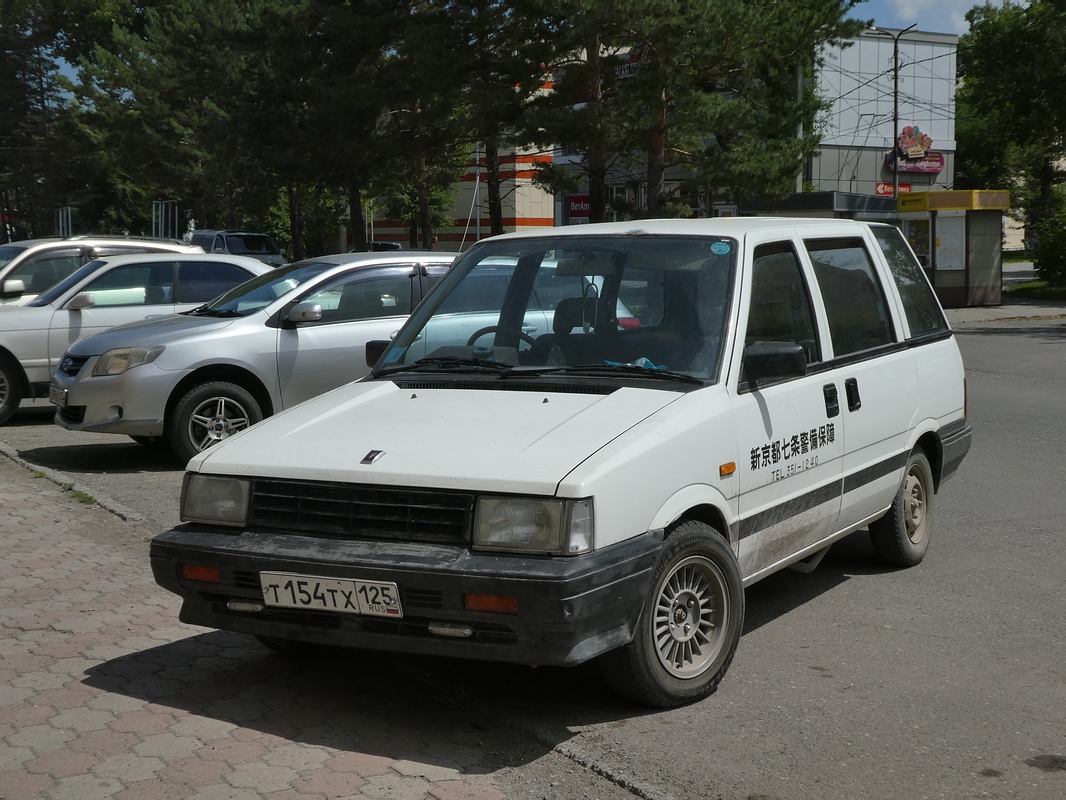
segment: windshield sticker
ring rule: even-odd
[[[799,458],[803,455],[828,446],[835,441],[835,423],[828,423],[821,426],[751,448],[750,455],[750,466],[753,471],[766,468],[775,467],[779,464]],[[816,460],[812,466],[817,464]]]
[[[731,250],[731,246],[728,242],[714,242],[711,246],[711,252],[716,255],[727,255]]]

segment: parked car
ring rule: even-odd
[[[367,345],[370,376],[308,401],[192,458],[187,467],[180,514],[185,523],[155,537],[149,549],[156,581],[182,598],[182,622],[257,635],[268,647],[290,651],[317,644],[562,667],[599,658],[605,682],[631,699],[657,707],[693,702],[714,692],[731,664],[744,626],[744,588],[790,565],[809,572],[834,542],[867,526],[877,559],[895,567],[919,564],[933,537],[937,497],[970,448],[963,364],[956,340],[915,255],[896,227],[843,220],[740,218],[705,220],[646,220],[503,235],[477,243],[462,256],[394,337]],[[554,303],[551,331],[534,335],[523,330],[533,288],[545,263],[574,291]],[[511,260],[510,277],[496,307],[481,305],[467,319],[450,312],[489,263],[496,274]],[[619,325],[619,300],[640,324]]]
[[[396,332],[429,287],[445,273],[453,258],[451,254],[364,253],[324,256],[277,268],[184,315],[126,325],[82,340],[70,347],[53,378],[52,400],[57,406],[56,423],[71,430],[125,434],[141,441],[166,441],[182,461],[269,415],[366,374],[365,340],[386,338]]]
[[[236,230],[199,230],[192,233],[190,239],[192,244],[201,246],[208,253],[224,253],[248,256],[262,261],[272,266],[279,266],[289,263],[271,236],[265,233]]]
[[[77,236],[68,238],[50,238],[18,241],[0,245],[0,305],[25,305],[36,296],[70,275],[80,266],[95,259],[118,255],[156,252],[203,253],[203,248],[176,240],[112,236]]]
[[[192,309],[223,292],[272,268],[256,260],[237,256],[207,255],[200,252],[184,254],[150,254],[118,256],[89,262],[24,306],[0,309],[0,425],[7,421],[24,399],[48,396],[51,375],[67,348],[76,340],[122,323]]]

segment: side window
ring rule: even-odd
[[[839,357],[892,343],[894,338],[890,316],[884,294],[862,240],[856,238],[805,241],[826,309],[835,356]]]
[[[872,230],[888,263],[893,280],[901,297],[912,338],[943,333],[948,330],[948,324],[932,288],[922,268],[898,229],[890,226],[873,226]]]
[[[24,281],[27,293],[39,294],[73,273],[82,263],[79,248],[51,250],[29,258],[9,273],[4,280],[20,279]]]
[[[798,344],[803,347],[809,364],[821,360],[809,294],[796,253],[788,242],[756,246],[753,259],[751,302],[744,345],[773,342]]]
[[[437,313],[466,313],[489,312],[498,314],[502,306],[513,267],[490,266],[483,268],[477,268],[468,275],[455,291],[449,294]]]
[[[334,284],[308,296],[302,301],[321,304],[323,310],[323,322],[344,322],[367,319],[409,315],[411,311],[411,277],[407,272],[370,277],[350,276],[346,282]]]
[[[252,276],[243,269],[234,265],[220,262],[200,261],[179,261],[177,284],[172,302],[181,303],[202,303],[210,301],[234,287],[249,280]]]
[[[114,268],[87,284],[81,291],[94,293],[96,307],[158,305],[171,303],[174,262],[144,264],[128,264]]]

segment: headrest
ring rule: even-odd
[[[595,327],[597,307],[596,296],[565,298],[559,302],[554,312],[553,325],[553,331],[558,335],[566,335],[576,328],[586,329]]]

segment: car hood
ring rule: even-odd
[[[211,334],[228,327],[243,318],[225,317],[190,316],[179,314],[169,314],[118,326],[85,338],[71,345],[68,351],[71,355],[80,356],[98,355],[118,347],[144,346],[173,344],[176,340],[189,336]]]
[[[194,457],[187,469],[209,473],[309,480],[507,492],[554,494],[560,481],[580,463],[622,433],[681,396],[677,391],[621,388],[609,394],[460,388],[404,388],[387,381],[351,383],[279,414]]]

